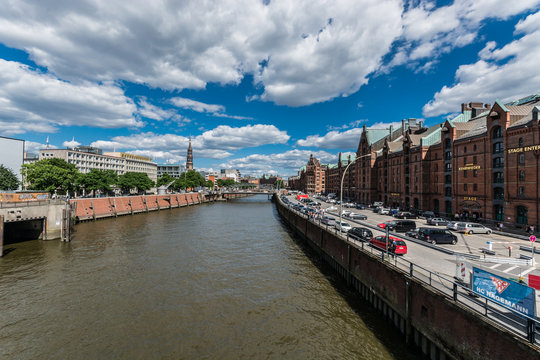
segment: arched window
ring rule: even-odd
[[[492,136],[494,139],[498,138],[502,138],[502,127],[498,126],[496,127],[494,127],[492,131]]]
[[[519,153],[519,164],[524,164],[525,162],[525,154],[521,153],[520,155]]]
[[[519,138],[518,142],[518,146],[521,147],[523,147],[524,143],[524,142],[523,138]]]
[[[519,173],[519,181],[521,182],[525,181],[525,172],[524,170],[520,170]]]

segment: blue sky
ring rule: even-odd
[[[24,139],[29,152],[43,148],[47,138],[53,147],[61,148],[81,144],[149,156],[159,163],[185,163],[188,138],[192,137],[195,168],[209,171],[235,167],[245,174],[277,173],[285,176],[294,175],[313,153],[324,163],[336,162],[338,152],[355,152],[363,126],[385,127],[404,118],[424,119],[426,124],[434,124],[459,111],[461,103],[505,101],[540,92],[540,0],[498,0],[410,1],[388,0],[312,1],[243,0],[162,2],[101,0],[70,1],[50,0],[44,1],[18,0],[5,5],[0,15],[0,135]]]

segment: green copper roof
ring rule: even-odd
[[[421,138],[420,143],[421,146],[430,146],[436,143],[441,140],[441,127],[439,127],[439,128],[435,130],[430,134],[426,136]]]
[[[503,110],[503,111],[507,112],[509,111],[504,104],[503,104],[498,100],[496,100],[495,103],[499,105]]]
[[[380,140],[390,133],[388,129],[374,129],[368,128],[366,132],[366,134],[368,145],[371,145],[376,142]]]

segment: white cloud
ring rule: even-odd
[[[323,136],[315,135],[311,135],[304,139],[298,140],[296,144],[303,147],[314,147],[326,149],[347,148],[356,148],[358,145],[362,131],[362,128],[352,128],[354,129],[347,130],[343,132],[336,131],[334,130],[329,132]]]
[[[48,2],[21,0],[3,6],[0,16],[0,42],[7,46],[27,51],[33,61],[63,79],[76,83],[83,81],[102,82],[123,80],[169,90],[204,89],[208,83],[238,85],[246,74],[253,74],[262,88],[260,99],[293,106],[307,105],[354,93],[367,81],[367,76],[376,69],[395,38],[401,34],[401,16],[403,8],[401,0],[325,1],[298,1],[274,0],[269,2],[245,0],[158,2],[135,0],[129,2],[97,0],[64,2],[55,6]]]
[[[456,72],[456,84],[449,86],[445,86],[435,94],[433,99],[423,107],[424,116],[431,117],[456,111],[462,102],[479,101],[490,103],[498,99],[504,102],[540,92],[540,75],[538,71],[537,60],[540,56],[540,27],[538,23],[540,19],[540,12],[530,15],[516,25],[516,34],[522,34],[522,37],[511,42],[500,48],[496,48],[495,43],[489,41],[479,55],[480,59],[475,63],[460,66]]]
[[[46,149],[48,145],[37,142],[31,141],[25,141],[25,152],[37,154],[41,149]],[[49,145],[50,150],[51,149],[56,149],[57,147],[53,145]]]
[[[337,155],[329,153],[325,151],[318,151],[314,152],[305,150],[294,149],[283,153],[267,154],[252,154],[245,157],[233,159],[219,165],[220,168],[228,168],[239,169],[244,174],[262,174],[275,173],[291,175],[296,174],[299,169],[307,163],[311,154],[323,163],[337,162]]]
[[[533,10],[540,4],[540,0],[509,1],[505,0],[456,0],[449,6],[435,7],[435,1],[420,0],[417,6],[411,6],[403,15],[403,34],[399,40],[396,53],[387,65],[382,68],[382,72],[388,71],[390,67],[406,64],[413,69],[421,66],[421,61],[427,60],[431,62],[443,54],[448,53],[455,48],[465,46],[473,42],[478,36],[478,32],[484,24],[486,19],[493,19],[504,20],[521,13]]]
[[[133,116],[136,108],[132,101],[124,96],[122,89],[112,84],[106,84],[98,85],[85,82],[77,85],[62,81],[49,74],[44,74],[20,63],[0,59],[0,124],[0,128],[7,134],[24,133],[29,131],[40,132],[54,132],[60,126],[86,126],[106,128],[115,128],[140,125]]]
[[[66,148],[73,148],[77,147],[81,145],[80,143],[74,140],[74,138],[70,141],[64,141],[62,144],[63,147]]]
[[[146,98],[142,97],[138,103],[139,107],[138,114],[149,119],[160,121],[173,118],[177,115],[175,111],[171,110],[166,110],[156,106],[148,102]]]
[[[290,138],[285,131],[281,131],[273,125],[266,125],[258,124],[241,127],[219,126],[214,129],[206,131],[200,135],[192,138],[193,157],[221,159],[231,156],[232,152],[244,148],[272,144],[284,144]],[[102,140],[94,141],[90,146],[111,150],[124,150],[158,159],[167,160],[181,158],[185,159],[189,138],[184,136],[172,134],[155,134],[150,132],[126,136],[117,136],[109,140]]]
[[[201,113],[209,113],[213,116],[217,117],[228,118],[239,120],[253,120],[253,118],[249,117],[233,115],[229,115],[224,113],[225,107],[221,105],[212,104],[208,104],[190,99],[179,97],[170,98],[170,102],[174,105],[180,108],[187,109]]]
[[[221,105],[207,104],[197,101],[190,99],[179,97],[170,98],[170,102],[179,108],[188,109],[201,113],[210,113],[223,112],[225,109],[225,107]]]

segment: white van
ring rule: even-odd
[[[383,202],[374,202],[373,205],[373,207],[379,207],[383,206]]]

